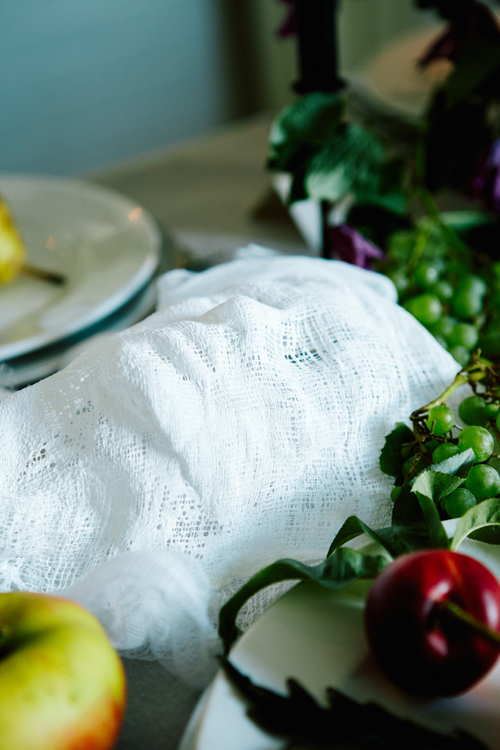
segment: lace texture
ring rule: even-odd
[[[159,280],[160,310],[139,324],[92,347],[61,372],[0,402],[0,590],[38,590],[76,598],[94,611],[105,624],[115,644],[128,655],[158,660],[187,683],[201,687],[213,673],[216,642],[214,626],[219,605],[255,571],[281,557],[293,557],[310,564],[321,560],[346,516],[355,513],[375,528],[388,520],[391,482],[377,467],[385,435],[401,420],[443,390],[460,367],[396,301],[395,289],[389,279],[339,262],[300,257],[235,260],[197,275],[183,270],[172,271]],[[276,595],[268,592],[249,604],[241,620],[245,628]]]

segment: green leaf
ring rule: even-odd
[[[334,539],[328,551],[327,557],[333,554],[333,552],[344,544],[362,534],[366,535],[386,550],[389,554],[393,558],[407,550],[398,542],[397,537],[395,537],[391,528],[380,529],[376,531],[372,529],[357,517],[354,515],[348,518],[344,523]]]
[[[304,172],[301,167],[294,172],[293,176],[292,183],[289,194],[287,200],[289,204],[293,204],[295,202],[307,199],[307,194],[305,189],[304,178]]]
[[[398,422],[395,428],[385,439],[385,443],[381,451],[379,461],[379,465],[382,472],[390,476],[398,478],[402,477],[402,469],[405,459],[400,455],[404,444],[412,442],[415,439],[413,433],[409,427],[402,422]]]
[[[491,526],[485,526],[473,531],[468,535],[470,539],[488,544],[496,545],[500,544],[500,526],[494,525],[495,526],[489,525]]]
[[[451,550],[456,551],[463,540],[473,532],[486,527],[496,527],[500,526],[500,498],[496,497],[481,502],[476,506],[467,511],[458,521],[455,532],[451,541]]]
[[[461,210],[457,211],[441,212],[441,220],[459,234],[470,231],[472,229],[492,223],[492,218],[482,211],[470,210]]]
[[[283,109],[276,117],[271,126],[269,140],[268,166],[273,169],[294,172],[310,159],[314,153],[332,138],[343,119],[344,107],[344,99],[337,93],[328,93],[314,92],[300,98],[294,103]]]
[[[327,554],[327,558],[339,547],[364,533],[363,525],[356,515],[354,515],[347,518],[347,519],[339,530],[330,546]]]
[[[236,624],[237,615],[242,606],[253,596],[261,590],[278,582],[298,580],[310,580],[327,589],[333,590],[341,588],[356,580],[375,578],[391,561],[381,555],[366,555],[348,548],[338,548],[328,559],[316,566],[308,566],[298,561],[287,559],[279,560],[255,574],[220,610],[219,619],[219,635],[222,640],[226,655],[239,634]]]
[[[400,543],[404,545],[407,551],[430,548],[432,547],[429,535],[428,523],[418,498],[408,485],[404,485],[401,492],[394,505],[392,517],[392,528]]]
[[[419,473],[413,481],[411,487],[405,484],[394,504],[392,518],[392,528],[400,543],[404,545],[408,551],[437,547],[449,547],[450,543],[439,518],[439,514],[436,506],[439,501],[463,483],[462,473],[466,474],[474,459],[473,451],[469,449]],[[440,471],[435,471],[438,466]]]
[[[403,748],[410,750],[417,748],[428,750],[487,750],[483,743],[463,730],[455,730],[448,734],[442,734],[426,728],[407,719],[398,717],[374,703],[359,703],[334,688],[326,688],[327,705],[321,705],[295,680],[290,678],[286,680],[287,695],[280,694],[254,683],[245,675],[239,672],[229,661],[221,659],[222,668],[229,682],[238,692],[246,704],[248,717],[265,732],[286,740],[285,750],[301,747],[338,749],[356,747],[372,750]]]
[[[475,459],[475,456],[473,450],[469,448],[437,464],[433,464],[430,468],[432,470],[450,475],[456,475],[465,478],[473,464]]]
[[[393,526],[403,527],[417,525],[424,521],[423,513],[416,495],[411,490],[409,484],[404,484],[400,493],[396,499],[393,507],[392,522]]]
[[[439,516],[437,508],[434,501],[426,495],[416,491],[418,499],[420,505],[427,522],[429,544],[431,548],[441,548],[448,549],[450,545],[449,540]]]
[[[464,482],[464,478],[432,469],[425,469],[417,475],[412,484],[412,491],[425,496],[433,500],[436,506],[441,500],[452,492]]]
[[[375,191],[366,190],[358,186],[356,193],[356,200],[358,204],[364,204],[368,206],[374,206],[389,212],[399,217],[404,217],[408,220],[407,203],[405,194],[403,187],[405,180],[405,174],[406,166],[403,159],[397,157],[385,159],[377,167],[377,178],[373,185],[377,188]]]
[[[380,176],[378,172],[385,156],[385,149],[377,137],[359,125],[349,124],[339,128],[334,137],[311,160],[306,173],[305,186],[309,196],[318,200],[337,201],[351,191],[363,193],[377,193],[380,183]]]
[[[406,552],[410,552],[425,549],[432,549],[434,545],[431,540],[429,534],[429,526],[422,512],[422,522],[415,524],[404,526],[396,524],[393,527],[394,532],[402,544],[404,544]],[[418,504],[418,498],[414,495],[414,496]]]
[[[366,192],[358,191],[356,195],[357,202],[361,204],[377,206],[400,216],[406,216],[407,212],[406,203],[406,199],[404,193],[399,191],[394,191],[389,193],[375,192]]]

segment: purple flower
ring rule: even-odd
[[[456,63],[465,45],[474,37],[486,37],[497,41],[500,37],[500,29],[492,12],[484,5],[474,0],[461,1],[441,2],[440,12],[442,16],[449,19],[448,25],[444,32],[436,38],[418,60],[418,65],[425,66],[435,60],[444,58]],[[418,4],[422,7],[428,7],[429,3],[421,0]],[[436,4],[430,2],[431,6]]]
[[[330,227],[328,231],[329,248],[331,257],[370,270],[372,269],[371,260],[383,258],[384,254],[381,249],[368,240],[353,227],[347,224],[338,226]]]
[[[481,199],[484,203],[486,207],[494,213],[500,215],[500,139],[496,139],[492,143],[487,153],[481,160],[476,173],[473,177],[471,183],[471,192],[473,197]]]
[[[297,32],[295,9],[295,0],[277,0],[287,6],[287,12],[285,18],[277,31],[278,37],[285,38],[295,36]]]

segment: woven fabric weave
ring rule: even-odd
[[[161,309],[139,324],[96,345],[58,374],[3,400],[0,406],[0,590],[28,589],[74,596],[95,611],[107,627],[116,645],[130,655],[159,660],[188,683],[202,686],[213,671],[214,623],[220,603],[255,571],[283,556],[313,563],[322,559],[342,522],[354,512],[375,528],[388,520],[391,481],[380,473],[377,460],[386,434],[417,407],[436,396],[460,368],[427,331],[397,303],[393,284],[384,277],[339,262],[303,257],[234,260],[199,274],[174,270],[160,280]],[[241,623],[245,628],[273,596],[266,594],[248,607]]]

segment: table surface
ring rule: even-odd
[[[267,112],[258,116],[234,123],[200,138],[191,139],[97,171],[83,173],[81,177],[114,189],[132,198],[149,210],[159,224],[165,241],[175,249],[175,265],[182,265],[187,261],[220,252],[221,261],[235,248],[250,243],[262,244],[283,250],[305,248],[304,242],[286,211],[272,191],[270,177],[265,167],[268,133],[272,117]]]

